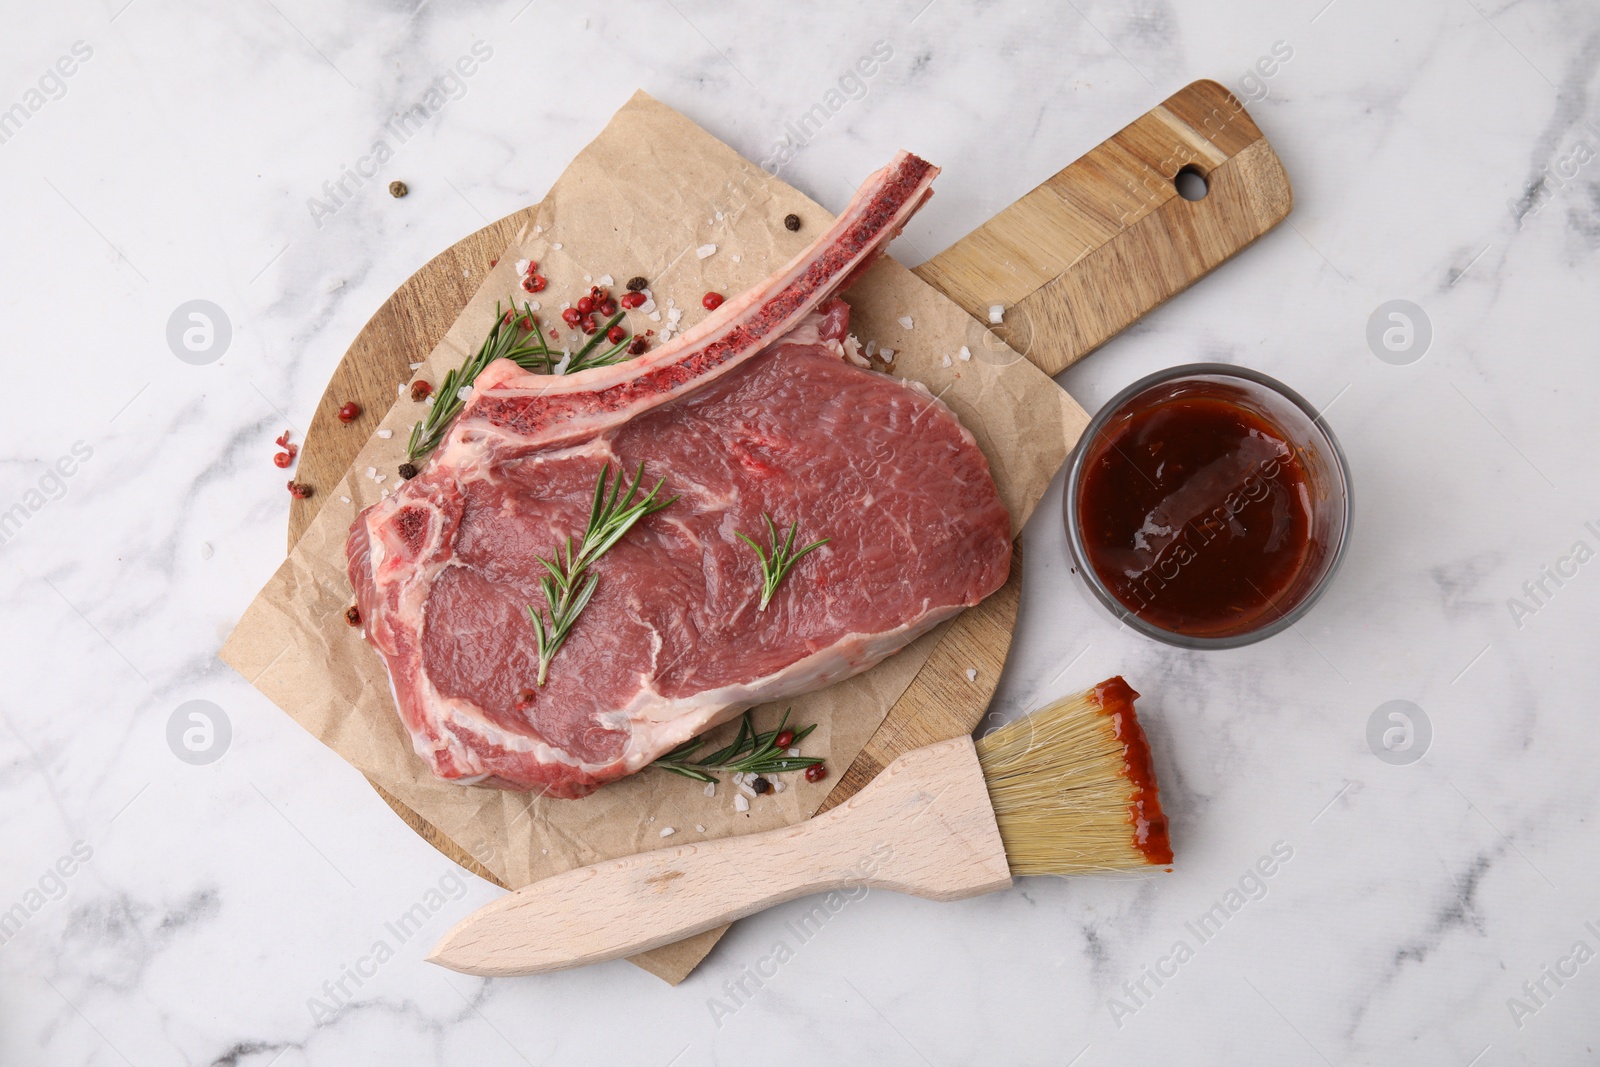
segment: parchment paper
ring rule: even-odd
[[[710,799],[696,782],[649,769],[580,800],[556,800],[440,782],[418,760],[396,714],[382,661],[343,617],[354,598],[345,571],[344,541],[356,513],[396,486],[406,438],[424,408],[401,395],[338,486],[317,486],[327,501],[295,549],[250,605],[220,653],[223,659],[321,741],[444,832],[513,889],[569,868],[660,847],[664,828],[676,831],[671,843],[765,830],[809,817],[835,783],[785,775],[785,791],[752,800],[747,814],[734,811],[733,786],[724,780]],[[731,295],[756,283],[810,242],[833,217],[795,189],[768,175],[678,113],[640,92],[633,97],[563,174],[417,375],[435,384],[481,344],[501,299],[529,297],[518,286],[514,260],[534,258],[551,283],[538,299],[545,322],[559,322],[559,305],[608,273],[615,293],[635,274],[647,277],[664,322],[669,299],[684,309],[683,329],[704,317],[699,298],[709,289]],[[1082,409],[1038,369],[1000,344],[966,313],[897,263],[885,258],[847,293],[854,334],[896,352],[888,371],[923,382],[958,414],[986,453],[1017,532],[1088,420]],[[849,765],[930,654],[942,627],[863,675],[793,701],[792,723],[818,723],[804,750],[827,758],[836,775]],[[783,707],[757,708],[757,724],[768,729]],[[712,943],[704,940],[681,969],[684,975]],[[804,221],[796,234],[781,223],[791,211]],[[634,329],[662,328],[635,312]],[[701,259],[696,250],[710,243],[717,251]]]

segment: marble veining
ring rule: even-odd
[[[766,5],[265,0],[229,6],[100,0],[11,7],[0,51],[0,196],[6,202],[0,307],[10,332],[6,445],[0,452],[0,843],[0,1063],[91,1065],[969,1063],[1568,1064],[1594,1060],[1600,992],[1594,649],[1600,584],[1596,335],[1600,335],[1600,12],[1590,0],[1167,0]],[[1321,405],[1350,456],[1358,512],[1351,553],[1335,588],[1300,625],[1259,646],[1207,655],[1159,647],[1117,626],[1081,589],[1065,552],[1059,480],[1028,527],[1021,622],[991,723],[1120,672],[1138,689],[1173,827],[1176,868],[1137,878],[1030,880],[1003,894],[945,905],[871,892],[847,900],[816,930],[794,925],[811,900],[739,924],[691,979],[675,990],[623,962],[541,979],[478,981],[421,962],[450,923],[497,895],[414,838],[357,775],[214,659],[235,618],[282,557],[287,499],[271,439],[302,431],[342,350],[381,301],[423,261],[467,232],[533,202],[636,87],[647,89],[832,208],[899,146],[943,165],[936,195],[893,248],[912,265],[946,246],[1170,93],[1200,76],[1220,79],[1243,98],[1289,168],[1297,199],[1288,224],[1059,378],[1091,411],[1135,377],[1182,361],[1221,360],[1265,370]],[[1396,298],[1421,307],[1433,335],[1420,359],[1385,363],[1367,343],[1368,317]],[[1369,743],[1369,718],[1392,699],[1423,709],[1432,737],[1419,762],[1385,763]],[[197,366],[175,357],[168,318],[192,299],[220,307],[232,336],[221,357]],[[875,47],[890,54],[820,129],[796,138],[791,125]]]

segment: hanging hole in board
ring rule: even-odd
[[[1207,195],[1209,187],[1206,179],[1193,164],[1182,167],[1173,178],[1175,188],[1181,197],[1190,201],[1197,201],[1202,199]]]

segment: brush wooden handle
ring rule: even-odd
[[[441,939],[427,959],[460,972],[486,976],[537,974],[627,956],[666,944],[803,895],[843,886],[884,888],[937,900],[959,899],[1009,887],[1012,878],[972,740],[962,736],[905,754],[850,800],[813,820],[763,833],[671,847],[568,871],[518,890],[472,913]]]

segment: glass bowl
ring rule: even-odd
[[[1345,554],[1352,517],[1350,477],[1343,451],[1325,420],[1302,396],[1265,374],[1224,364],[1202,363],[1175,367],[1148,376],[1123,389],[1096,414],[1068,460],[1064,513],[1069,548],[1078,571],[1095,598],[1129,627],[1155,640],[1190,649],[1230,649],[1259,641],[1290,627],[1308,612],[1329,586]],[[1245,480],[1235,484],[1244,450],[1233,467],[1207,487],[1236,486],[1207,510],[1195,510],[1196,494],[1174,491],[1150,512],[1131,541],[1141,553],[1151,548],[1144,531],[1155,530],[1165,541],[1138,571],[1124,566],[1120,576],[1103,556],[1097,565],[1084,524],[1095,504],[1085,496],[1090,464],[1134,464],[1124,449],[1145,426],[1177,426],[1153,418],[1198,405],[1238,414],[1242,425],[1265,423],[1271,434],[1246,434],[1263,442],[1256,449],[1289,447],[1246,472]],[[1273,476],[1286,469],[1295,480],[1290,492],[1305,528],[1304,549],[1272,593],[1261,592],[1258,604],[1221,608],[1212,618],[1182,617],[1167,607],[1203,576],[1199,567],[1180,584],[1183,568],[1202,558],[1227,578],[1230,557],[1204,555],[1251,500],[1265,500]],[[1152,523],[1157,512],[1175,521],[1187,511],[1194,514],[1177,527]],[[1137,437],[1153,458],[1162,442]],[[1267,485],[1261,497],[1253,496],[1255,485]],[[1182,505],[1167,506],[1180,495],[1187,496]],[[1130,547],[1121,557],[1134,558]]]

